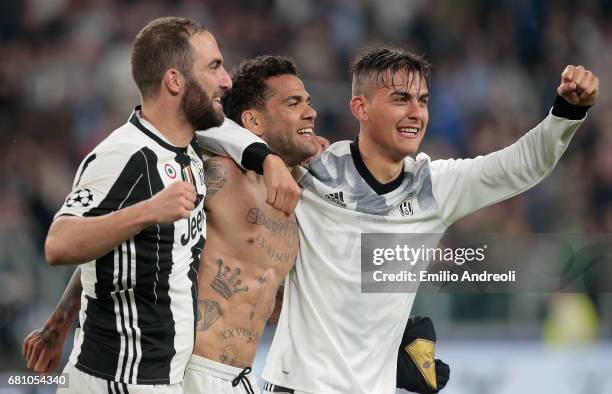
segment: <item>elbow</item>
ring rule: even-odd
[[[58,247],[54,241],[52,236],[48,236],[45,245],[45,260],[49,266],[54,266],[61,265],[63,259],[60,251]]]
[[[49,234],[45,242],[45,259],[49,266],[55,266],[71,264],[70,259],[65,250],[59,243],[56,236]]]

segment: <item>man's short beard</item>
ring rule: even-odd
[[[304,144],[294,140],[285,141],[274,137],[271,138],[272,133],[268,133],[267,137],[264,138],[272,150],[283,159],[288,166],[292,167],[301,163],[315,154],[317,150],[313,147],[307,146]]]
[[[217,127],[221,125],[224,119],[223,113],[214,109],[212,101],[212,97],[207,94],[193,78],[189,77],[186,80],[186,90],[181,102],[181,108],[187,120],[195,130],[205,130],[213,127]]]

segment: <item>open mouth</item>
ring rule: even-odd
[[[314,131],[313,128],[309,127],[305,128],[302,128],[297,130],[297,134],[301,136],[307,137],[311,137],[314,135]]]
[[[400,135],[404,137],[410,138],[414,138],[418,135],[419,129],[420,128],[414,127],[398,127],[397,130]]]
[[[215,96],[217,97],[213,97],[213,104],[217,104],[218,106],[222,107],[221,98],[220,96]]]

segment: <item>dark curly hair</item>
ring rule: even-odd
[[[419,73],[429,88],[430,70],[431,66],[429,62],[422,57],[404,48],[392,47],[377,47],[366,49],[352,60],[350,66],[350,73],[353,89],[353,95],[362,94],[367,94],[364,90],[366,86],[370,86],[367,82],[375,81],[377,87],[390,86],[394,84],[393,78],[397,72],[404,70],[408,72],[415,72]],[[386,80],[386,72],[391,71],[391,80]]]
[[[297,75],[297,70],[294,62],[287,58],[282,56],[259,56],[255,58],[243,61],[231,72],[233,85],[231,89],[226,92],[222,98],[222,102],[225,114],[229,118],[242,125],[241,118],[243,111],[250,109],[263,110],[265,105],[266,100],[270,97],[270,89],[266,82],[268,78],[284,75]]]

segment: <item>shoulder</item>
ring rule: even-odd
[[[221,176],[230,177],[234,177],[238,173],[242,172],[238,166],[231,158],[224,156],[215,156],[211,157],[204,157],[203,162],[204,169],[205,171],[205,175],[209,175],[215,178]]]
[[[438,174],[443,174],[453,169],[457,160],[453,158],[443,159],[439,159],[431,160],[427,155],[427,160],[429,161],[429,165],[432,172]],[[419,153],[420,156],[423,153]]]
[[[353,141],[346,140],[342,140],[344,141],[339,141],[332,144],[323,152],[328,152],[332,154],[337,156],[341,156],[346,154],[350,154],[350,146],[352,142]]]
[[[315,172],[320,171],[324,168],[337,165],[337,161],[341,158],[351,154],[351,141],[345,140],[347,141],[339,141],[332,144],[326,149],[317,157],[312,160],[309,164],[304,165],[305,169],[311,170]]]
[[[125,155],[129,157],[147,147],[146,141],[143,137],[142,133],[136,127],[129,123],[127,123],[113,131],[102,141],[95,147],[92,153],[96,153],[99,155]]]
[[[128,125],[124,125],[112,132],[96,146],[82,159],[80,167],[84,170],[85,168],[92,169],[98,167],[102,167],[105,171],[114,172],[111,170],[123,168],[128,163],[130,163],[142,161],[143,151],[147,150],[146,146],[142,144],[142,141],[138,139],[139,136],[133,132],[132,128]]]
[[[237,178],[243,175],[241,170],[232,159],[224,156],[216,156],[214,157],[205,158],[203,163],[204,171],[204,179],[207,189],[205,201],[209,201],[214,196],[226,188],[232,183],[236,182]]]

